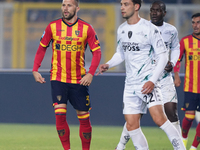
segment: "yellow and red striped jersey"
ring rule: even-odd
[[[47,47],[52,40],[52,57],[51,66],[52,64],[51,73],[51,80],[56,80],[61,82],[77,84],[81,78],[81,76],[86,74],[86,69],[84,68],[85,64],[85,58],[84,60],[86,45],[88,44],[92,52],[97,51],[95,50],[100,50],[100,44],[94,29],[93,28],[90,24],[78,18],[75,23],[71,24],[66,23],[63,19],[60,19],[53,21],[47,26],[41,39],[40,45],[43,47]]]
[[[182,60],[184,53],[185,55],[185,75],[184,86],[184,90],[185,92],[200,93],[200,39],[197,38],[192,35],[190,35],[181,39],[180,44],[180,54],[179,59],[175,67],[174,68],[174,72],[175,72],[179,71],[180,67],[180,61]]]

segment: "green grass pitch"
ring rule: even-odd
[[[60,142],[54,125],[50,125],[28,124],[0,124],[0,150],[63,150]],[[115,126],[97,126],[93,125],[92,140],[91,146],[91,150],[114,150],[119,140],[121,133],[123,127]],[[163,131],[157,127],[141,127],[147,139],[150,149],[151,150],[173,150],[173,149],[167,137]],[[76,125],[70,125],[70,132],[71,150],[81,150],[81,144],[79,136],[79,127]],[[192,143],[195,133],[195,128],[192,128],[189,133],[189,139],[187,148],[188,150]],[[134,150],[134,148],[131,140],[127,143],[126,150]]]

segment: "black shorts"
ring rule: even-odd
[[[53,103],[62,104],[67,104],[68,100],[74,108],[75,109],[81,111],[88,111],[90,108],[91,107],[89,93],[89,87],[78,84],[65,83],[57,81],[51,81],[51,90]]]
[[[182,109],[187,111],[194,110],[200,111],[200,93],[194,93],[188,92],[184,92],[185,96],[184,105]]]

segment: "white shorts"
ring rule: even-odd
[[[123,114],[146,114],[147,110],[147,108],[149,108],[156,105],[163,105],[162,96],[159,87],[155,87],[151,94],[142,94],[141,91],[141,87],[143,86],[140,86],[136,89],[138,90],[131,90],[127,88],[129,87],[125,87],[124,91],[123,100],[124,106],[123,110]]]
[[[173,82],[173,78],[171,77],[167,77],[166,79],[162,79],[160,82],[161,86],[161,91],[163,99],[163,103],[166,104],[164,103],[172,102],[176,103],[178,102],[177,97],[177,95],[175,87]]]

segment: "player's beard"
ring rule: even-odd
[[[126,16],[122,16],[123,18],[127,20],[133,16],[134,14],[134,12],[130,13],[132,14]]]
[[[76,8],[75,10],[72,15],[72,13],[69,13],[68,17],[67,15],[66,17],[62,11],[62,14],[63,18],[66,20],[70,20],[74,17],[76,13]]]

